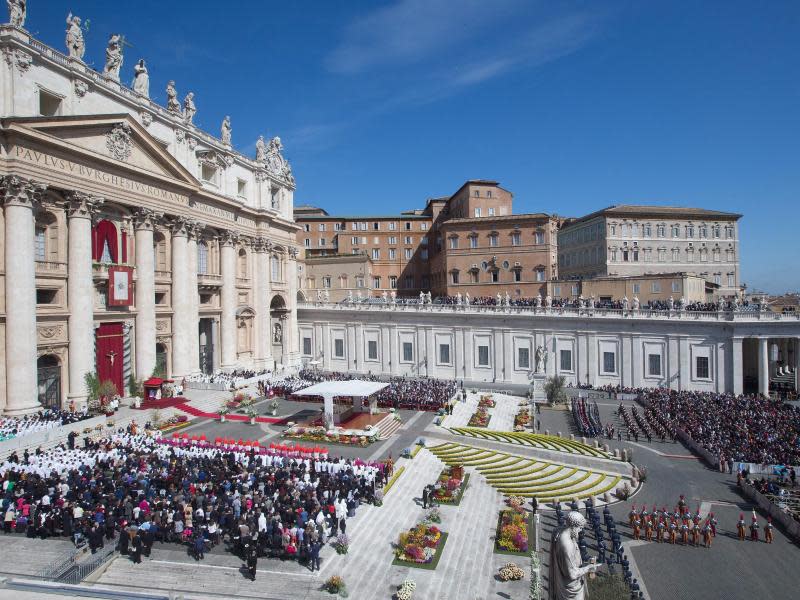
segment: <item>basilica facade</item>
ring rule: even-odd
[[[101,73],[83,62],[85,48],[77,17],[69,16],[65,53],[35,40],[18,17],[0,28],[0,200],[2,204],[0,234],[0,408],[7,414],[19,414],[45,406],[79,405],[87,399],[86,373],[111,381],[122,395],[133,381],[158,373],[175,378],[222,368],[290,368],[299,362],[296,317],[298,270],[295,225],[292,218],[295,182],[279,138],[256,141],[256,158],[245,156],[232,148],[230,118],[226,117],[216,138],[192,123],[197,109],[192,92],[180,103],[174,82],[167,87],[164,106],[150,98],[146,64],[133,61],[134,86],[120,83],[123,45],[112,34],[105,49],[106,65]]]

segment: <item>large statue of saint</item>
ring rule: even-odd
[[[256,143],[256,156],[255,158],[256,162],[263,163],[266,161],[267,153],[267,147],[262,134],[258,139]]]
[[[73,15],[70,11],[66,21],[67,25],[66,34],[66,42],[69,58],[76,58],[82,61],[85,51],[85,46],[81,24],[81,18]]]
[[[273,328],[273,343],[277,344],[282,343],[282,328],[281,324],[276,322]]]
[[[192,124],[193,118],[197,111],[195,104],[193,100],[194,94],[193,92],[189,92],[185,98],[183,105],[184,111],[183,111],[185,123]]]
[[[26,0],[7,0],[7,4],[9,12],[9,23],[13,26],[23,28],[26,17]]]
[[[119,34],[111,34],[108,43],[105,54],[106,58],[103,74],[107,77],[116,81],[120,81],[120,72],[123,61],[123,55],[122,36]]]
[[[535,367],[535,373],[542,373],[546,365],[546,354],[547,352],[544,347],[540,345],[536,349],[535,358],[536,362]]]
[[[231,146],[232,131],[230,117],[226,115],[221,126],[221,140],[223,144],[227,146]]]
[[[549,577],[549,600],[585,600],[587,596],[587,585],[585,579],[587,574],[596,570],[599,565],[591,564],[583,566],[580,551],[578,544],[579,533],[584,527],[587,521],[578,511],[570,511],[566,517],[566,526],[555,529],[551,542]]]
[[[177,114],[181,114],[181,107],[180,103],[177,98],[177,91],[175,87],[175,82],[172,80],[170,80],[167,85],[166,91],[167,97],[167,109],[171,112]]]
[[[134,69],[135,75],[133,83],[133,87],[134,91],[146,97],[149,97],[149,75],[143,58],[139,62],[134,65]]]

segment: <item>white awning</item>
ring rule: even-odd
[[[293,392],[292,395],[308,396],[337,397],[368,397],[389,386],[389,383],[358,380],[347,380],[345,381],[331,381],[323,382],[313,385],[302,390]]]

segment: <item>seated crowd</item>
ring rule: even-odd
[[[668,428],[677,427],[683,430],[697,443],[713,454],[720,456],[721,461],[731,461],[761,464],[800,464],[800,409],[782,402],[763,397],[739,396],[723,393],[697,392],[658,389],[642,391],[642,395],[650,403],[652,420]]]
[[[445,407],[456,393],[458,387],[455,381],[424,378],[393,377],[388,379],[382,379],[374,375],[319,371],[304,369],[296,376],[283,376],[275,377],[259,382],[259,394],[264,395],[283,395],[292,400],[319,402],[318,398],[299,396],[293,397],[292,393],[321,382],[357,379],[371,381],[382,381],[390,384],[376,394],[378,406],[385,408],[437,411]]]
[[[63,410],[46,409],[40,412],[26,415],[21,417],[6,417],[0,418],[0,441],[31,434],[39,431],[51,429],[90,418],[88,411],[78,412]]]
[[[142,550],[147,556],[154,541],[184,544],[196,549],[222,544],[235,553],[252,543],[262,555],[308,560],[310,546],[346,530],[346,523],[361,503],[376,501],[376,486],[385,482],[389,467],[342,459],[289,458],[265,449],[180,446],[143,434],[134,434],[130,428],[95,442],[86,440],[83,448],[69,449],[63,445],[19,458],[15,453],[0,465],[4,530],[44,538],[62,536],[73,539],[77,545],[88,542],[93,551],[121,532],[119,548],[124,553],[135,546],[134,561]]]

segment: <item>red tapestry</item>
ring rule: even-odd
[[[102,323],[96,330],[96,369],[99,381],[111,380],[117,388],[117,392],[122,396],[123,390],[123,323]]]
[[[108,268],[108,297],[107,302],[108,306],[131,306],[133,302],[132,269],[128,267],[113,266]]]

